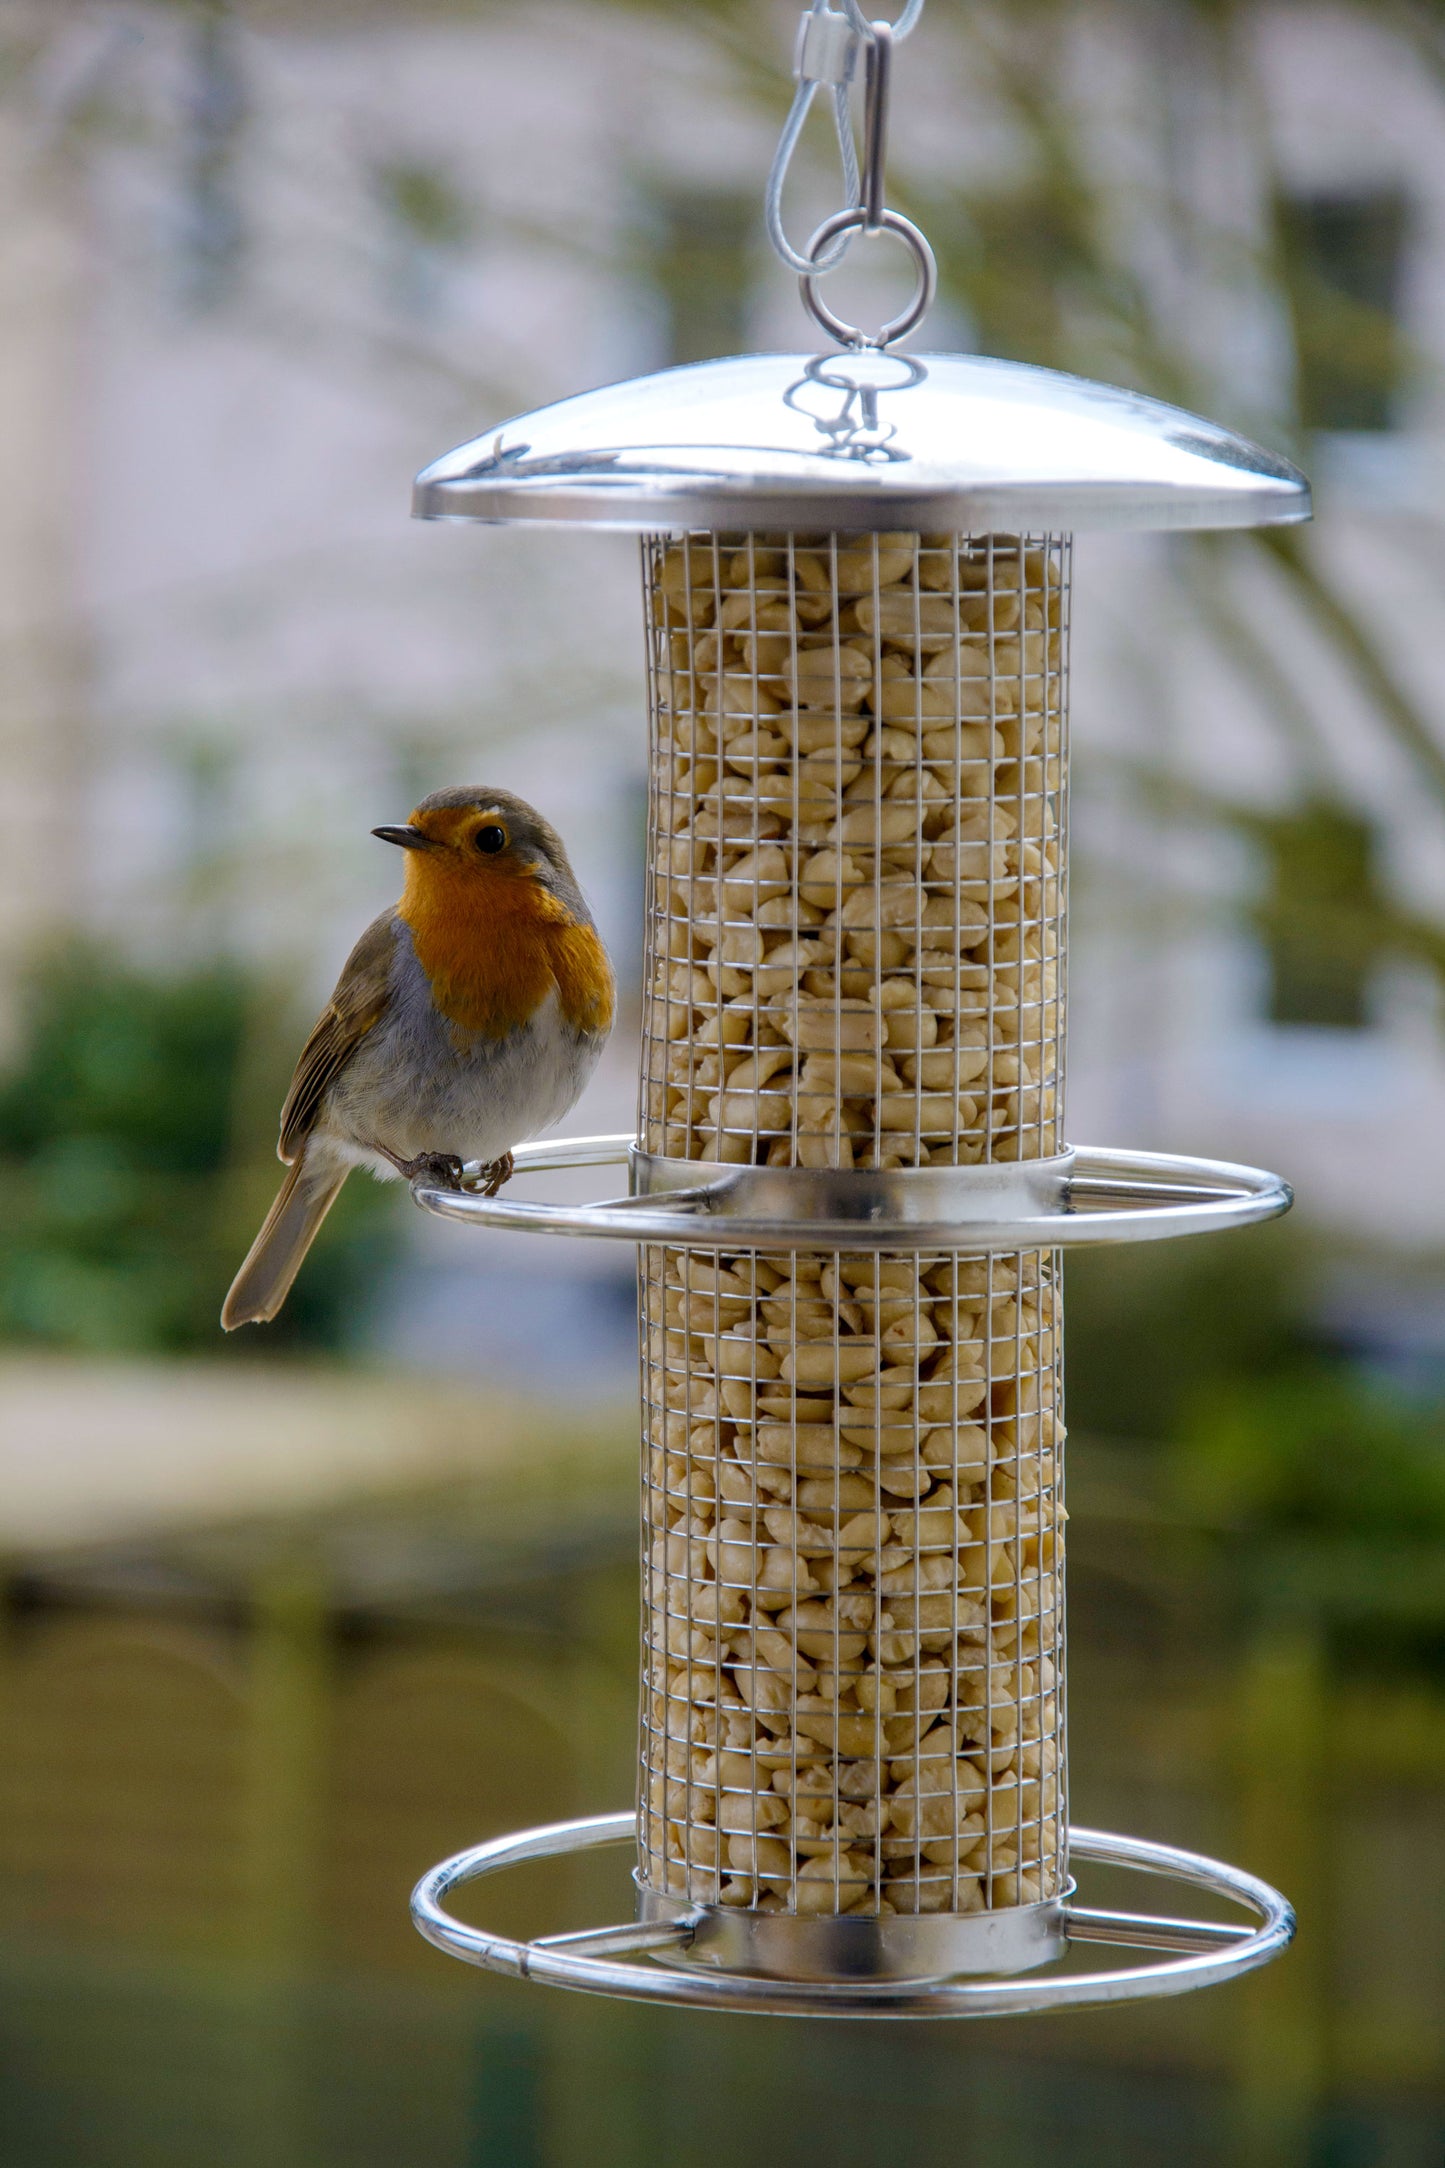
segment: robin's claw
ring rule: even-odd
[[[454,1154],[424,1152],[407,1161],[396,1161],[397,1169],[408,1182],[423,1178],[436,1187],[451,1190],[460,1190],[465,1186],[463,1161]]]
[[[494,1197],[511,1178],[514,1172],[514,1155],[508,1151],[482,1169],[483,1180],[480,1193],[486,1197]]]

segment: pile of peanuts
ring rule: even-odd
[[[1058,1479],[1058,1295],[1053,1258],[652,1252],[643,1262],[648,1425],[643,1828],[644,1873],[654,1887],[705,1901],[808,1913],[960,1911],[1033,1902],[1059,1889],[1062,1858],[1060,1664],[1062,1519]]]
[[[815,1167],[881,1167],[1042,1156],[1057,1151],[1063,888],[1057,802],[1063,763],[1062,634],[1066,567],[1062,552],[996,536],[974,548],[954,537],[891,535],[808,546],[774,537],[689,539],[658,554],[650,575],[654,730],[651,962],[643,1080],[644,1117],[668,1157]]]
[[[1064,1840],[1061,1686],[1060,1303],[1054,1257],[651,1250],[643,1253],[646,1586],[642,1747],[642,1874],[652,1888],[691,1899],[803,1914],[962,1912],[1036,1902],[1061,1888]],[[643,1148],[672,1158],[840,1169],[968,1163],[1057,1152],[1062,1021],[1065,545],[1017,538],[708,536],[645,545],[654,735],[641,1127]]]

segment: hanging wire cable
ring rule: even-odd
[[[815,0],[800,22],[794,61],[795,93],[769,173],[765,201],[766,230],[775,251],[788,268],[799,274],[835,266],[847,251],[847,236],[817,264],[792,246],[784,229],[782,201],[790,166],[818,88],[830,88],[842,171],[845,204],[850,207],[858,201],[859,173],[849,105],[849,90],[856,64],[861,34],[845,16],[833,10],[826,0]],[[922,0],[909,0],[909,6],[922,6]]]

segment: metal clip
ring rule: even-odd
[[[845,15],[813,7],[805,12],[799,24],[794,57],[793,73],[795,81],[839,87],[850,84],[855,72],[859,34]]]
[[[881,21],[873,25],[867,55],[865,94],[864,162],[860,203],[866,214],[864,232],[872,236],[882,230],[885,206],[885,183],[892,52],[895,37],[890,25]]]

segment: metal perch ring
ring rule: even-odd
[[[1180,1880],[1252,1912],[1261,1923],[1255,1927],[1062,1905],[1064,1941],[1161,1952],[1160,1961],[1111,1971],[974,1978],[852,1979],[840,1982],[798,1981],[712,1971],[687,1956],[713,1908],[697,1906],[676,1920],[612,1925],[520,1941],[457,1920],[443,1908],[452,1889],[521,1862],[636,1841],[636,1818],[630,1811],[549,1825],[491,1840],[444,1861],[423,1877],[412,1894],[412,1917],[420,1932],[437,1947],[484,1969],[573,1989],[683,2006],[779,2015],[894,2018],[1006,2015],[1159,1998],[1239,1976],[1278,1955],[1292,1939],[1295,1922],[1288,1900],[1262,1880],[1230,1865],[1178,1848],[1075,1827],[1069,1835],[1073,1858]],[[875,1923],[885,1929],[912,1924],[906,1921]]]

